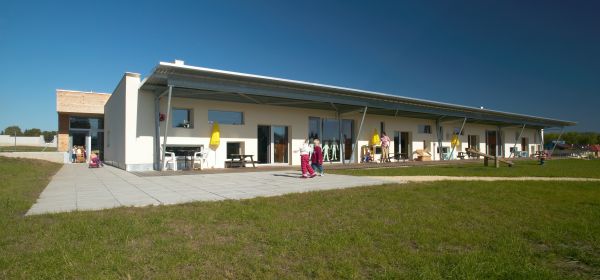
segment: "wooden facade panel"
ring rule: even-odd
[[[69,91],[57,90],[56,94],[57,96],[57,112],[90,114],[97,114],[104,115],[104,106],[111,95],[110,94],[85,92]]]
[[[58,117],[58,138],[57,136],[58,143],[57,150],[63,152],[68,151],[69,145],[69,115],[67,114],[60,114],[59,112]]]

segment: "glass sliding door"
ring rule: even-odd
[[[322,129],[323,129],[321,142],[322,144],[324,161],[336,162],[340,160],[340,152],[339,125],[339,121],[336,119],[323,119],[322,124]]]
[[[289,148],[288,127],[286,126],[272,126],[273,137],[274,153],[274,163],[288,163],[288,146]]]
[[[346,160],[350,160],[352,155],[352,150],[354,143],[354,122],[353,120],[343,119],[342,122],[342,130],[344,158]]]

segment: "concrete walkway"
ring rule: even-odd
[[[370,178],[384,180],[388,182],[398,183],[417,182],[451,181],[566,181],[589,182],[600,182],[600,179],[594,178],[584,178],[562,177],[486,177],[464,176],[367,176]]]
[[[46,213],[65,212],[77,210],[97,210],[125,206],[140,206],[174,204],[196,201],[210,201],[230,199],[243,199],[264,196],[275,196],[292,193],[382,184],[386,182],[379,178],[359,177],[340,175],[326,174],[326,176],[309,179],[301,179],[298,172],[290,171],[281,171],[188,175],[141,177],[113,167],[108,166],[97,169],[89,169],[85,164],[65,164],[53,178],[26,215],[32,215]]]

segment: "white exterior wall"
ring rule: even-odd
[[[121,80],[106,104],[104,109],[105,115],[105,143],[104,161],[107,163],[123,169],[130,170],[128,166],[130,158],[137,158],[131,157],[131,153],[135,150],[135,136],[137,129],[137,116],[138,108],[145,108],[137,104],[138,89],[140,81],[139,74],[131,73],[126,73]]]
[[[48,147],[57,147],[57,138],[55,135],[51,143],[46,143],[45,141],[44,136],[16,136],[16,146],[25,146]],[[0,135],[0,146],[10,146],[15,145],[15,137],[10,135]]]
[[[309,117],[314,117],[336,119],[336,113],[332,110],[316,110],[255,104],[224,102],[195,99],[172,98],[171,104],[172,108],[192,109],[193,114],[193,128],[181,128],[169,127],[167,144],[172,145],[203,145],[209,152],[208,166],[216,168],[224,168],[226,159],[226,142],[241,142],[244,154],[254,154],[257,161],[257,125],[287,126],[291,145],[288,150],[289,164],[300,165],[300,156],[292,151],[299,149],[308,134]],[[154,138],[155,130],[154,93],[139,91],[140,77],[126,74],[105,107],[105,135],[106,139],[105,156],[107,162],[114,161],[116,166],[130,171],[143,170],[153,170],[155,143]],[[375,128],[380,133],[380,122],[384,121],[386,133],[393,140],[390,144],[390,153],[394,153],[394,131],[410,132],[410,146],[409,157],[416,158],[414,150],[426,148],[432,153],[432,159],[439,160],[440,156],[436,151],[438,144],[435,120],[373,115],[367,113],[355,152],[355,160],[359,160],[362,146],[368,144]],[[244,115],[244,125],[220,124],[221,144],[215,151],[209,149],[209,139],[213,127],[208,122],[208,110],[241,111]],[[464,152],[468,144],[468,135],[478,135],[479,151],[486,151],[485,136],[487,130],[497,130],[498,126],[477,124],[466,122],[463,135],[459,136],[461,144],[452,155],[454,159],[460,150]],[[442,136],[442,146],[449,148],[454,128],[460,128],[462,120],[451,122],[441,122],[444,132]],[[514,129],[504,128],[503,133],[503,142],[507,157],[514,142]],[[354,119],[354,133],[358,133],[362,112],[342,114],[341,119]],[[523,137],[529,137],[529,146],[535,146],[534,139],[535,129],[525,129]],[[418,125],[431,125],[432,134],[418,133]],[[167,113],[167,97],[160,100],[160,113]],[[160,143],[162,144],[166,121],[160,123]],[[173,122],[170,116],[169,125]],[[520,139],[517,144],[520,148]]]
[[[292,165],[300,165],[299,154],[292,152],[301,146],[308,133],[308,117],[335,118],[337,114],[333,111],[311,110],[263,105],[223,102],[193,99],[173,98],[171,102],[172,108],[193,109],[193,128],[179,128],[169,127],[167,143],[171,145],[203,145],[208,150],[209,143],[212,127],[208,122],[208,110],[241,111],[244,115],[244,125],[235,125],[219,124],[221,139],[220,145],[216,151],[210,150],[209,157],[207,161],[210,167],[223,168],[226,160],[226,142],[243,142],[244,153],[249,154],[257,155],[257,133],[258,125],[288,126],[288,134],[292,145],[288,151],[289,159]],[[159,111],[164,114],[167,110],[166,98],[162,98]],[[161,122],[161,145],[163,138],[166,122]]]
[[[516,148],[518,151],[522,151],[521,142],[521,138],[525,138],[527,139],[527,145],[526,149],[530,156],[537,151],[539,151],[541,138],[539,135],[539,130],[532,128],[525,128],[520,138],[516,139],[516,138],[521,131],[522,127],[512,127],[510,128],[504,128],[501,130],[505,133],[503,134],[504,140],[504,157],[512,157],[510,150],[514,147],[516,142]]]

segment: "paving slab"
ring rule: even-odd
[[[326,176],[303,180],[298,172],[287,170],[271,170],[263,172],[251,172],[180,175],[175,173],[170,176],[140,176],[109,166],[90,170],[85,164],[65,164],[51,180],[36,202],[28,211],[27,215],[76,211],[99,210],[118,207],[140,207],[154,205],[168,205],[198,201],[213,201],[231,199],[248,199],[258,197],[271,197],[285,194],[383,184],[387,181],[380,178],[359,177],[328,174]]]

